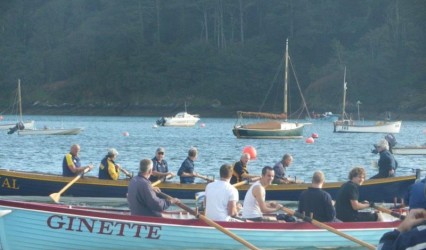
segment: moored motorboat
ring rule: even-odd
[[[57,192],[73,179],[72,177],[64,177],[57,175],[29,172],[17,171],[13,171],[5,169],[0,169],[0,196],[48,196],[52,193]],[[394,201],[394,198],[402,198],[410,185],[414,183],[416,179],[416,175],[405,176],[380,179],[366,180],[360,188],[360,199],[377,202],[385,202],[390,203]],[[128,179],[116,180],[101,180],[95,177],[84,177],[75,182],[64,194],[64,196],[81,197],[106,197],[125,198],[127,193]],[[267,188],[266,199],[271,200],[298,201],[300,194],[311,185],[307,183],[272,185]],[[164,182],[158,185],[161,190],[170,195],[182,199],[194,199],[196,193],[200,192],[205,190],[206,183],[184,184],[169,182]],[[338,189],[345,182],[329,182],[324,184],[323,189],[330,193],[333,198],[336,197]],[[244,197],[250,185],[243,185],[238,187],[240,197]]]
[[[193,114],[195,115],[190,114],[186,112],[180,112],[175,115],[176,116],[170,117],[163,117],[156,121],[157,125],[162,126],[183,127],[191,127],[193,126],[200,120],[199,115]]]
[[[422,146],[409,146],[397,147],[393,147],[392,150],[393,154],[402,155],[426,155],[426,146],[424,145]]]
[[[134,216],[130,215],[126,212],[89,208],[75,207],[64,205],[49,204],[0,200],[0,239],[3,250],[40,249],[46,250],[55,249],[88,249],[92,250],[101,249],[217,249],[242,249],[243,245],[216,228],[212,227],[197,219],[180,219]],[[306,222],[286,223],[260,222],[243,223],[239,222],[220,222],[219,225],[261,249],[305,248],[314,247],[354,247],[356,243],[329,231],[317,227]],[[328,225],[348,235],[376,246],[381,236],[399,225],[399,221],[393,222],[364,222],[342,223],[328,223]]]

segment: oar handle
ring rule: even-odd
[[[384,207],[383,207],[376,205],[373,204],[372,207],[377,210],[391,215],[401,220],[403,220],[407,217],[406,216],[399,213],[393,211]]]
[[[254,250],[259,250],[258,248],[245,240],[236,235],[227,229],[201,214],[198,213],[194,210],[184,204],[179,202],[175,204],[189,213],[204,221],[207,224],[217,229],[235,240],[239,242],[248,248]],[[159,194],[166,198],[167,199],[172,199],[173,197],[161,192],[157,193]]]
[[[360,240],[342,232],[326,224],[320,222],[307,216],[305,216],[297,211],[294,211],[288,208],[282,206],[282,210],[289,214],[312,224],[320,228],[325,229],[336,234],[354,242],[360,245],[372,250],[376,249],[376,247],[366,242]]]
[[[132,174],[125,169],[121,167],[119,167],[120,171],[124,173],[127,177],[132,178],[133,176],[133,174]]]
[[[245,185],[251,183],[249,182],[253,182],[256,181],[260,179],[260,177],[252,177],[254,178],[247,179],[243,181],[235,183],[235,184],[232,185],[235,187],[237,187]]]
[[[154,186],[152,187],[156,186],[162,182],[167,179],[169,179],[173,177],[173,175],[169,174],[164,178],[162,178],[152,183],[151,186]]]
[[[214,180],[209,178],[206,176],[200,175],[195,176],[199,178],[200,178],[209,182],[213,182]]]

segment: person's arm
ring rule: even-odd
[[[111,160],[107,160],[108,166],[108,172],[110,176],[113,180],[118,180],[119,178],[120,173],[119,172],[120,167],[118,164],[116,168],[116,166]]]
[[[259,186],[257,186],[253,188],[252,193],[258,203],[262,213],[272,213],[277,211],[281,209],[283,205],[279,204],[272,203],[266,203],[265,200],[265,190],[258,185]]]
[[[73,161],[72,156],[71,154],[67,154],[66,157],[66,159],[67,165],[71,172],[75,174],[79,174],[85,171],[85,169],[89,168],[92,169],[93,167],[90,163],[89,165],[82,167],[77,167],[75,166]]]
[[[233,188],[232,191],[232,193],[230,197],[227,205],[228,215],[232,217],[237,216],[239,212],[239,210],[237,205],[239,198],[239,194],[237,189],[235,188]]]
[[[360,210],[365,209],[370,207],[370,205],[368,201],[365,201],[362,203],[357,200],[350,200],[351,205],[354,210]]]
[[[398,228],[392,231],[385,233],[381,238],[378,247],[379,250],[394,249],[405,249],[411,246],[410,243],[410,239],[415,233],[409,230],[418,225],[426,222],[426,209],[412,209],[406,217],[401,223]]]
[[[326,214],[325,219],[327,221],[331,221],[336,217],[336,213],[335,209],[333,205],[333,202],[330,195],[325,195],[326,205],[325,210]]]

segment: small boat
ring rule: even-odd
[[[163,117],[156,121],[157,125],[161,126],[182,127],[191,127],[193,126],[200,120],[199,115],[195,114],[193,115],[186,112],[180,112],[175,115],[176,116],[170,117]]]
[[[0,168],[0,196],[44,196],[48,197],[51,193],[57,192],[75,178],[72,177],[64,177],[60,175],[47,174],[35,172],[14,171]],[[394,202],[394,198],[402,198],[410,185],[414,183],[420,173],[420,171],[415,175],[368,180],[366,180],[360,188],[360,199],[369,201],[390,203]],[[77,181],[65,192],[63,196],[77,197],[86,197],[103,198],[107,197],[118,198],[125,198],[127,193],[128,179],[115,180],[102,180],[95,177],[90,177],[86,176]],[[310,182],[294,184],[272,185],[267,188],[266,196],[266,200],[298,201],[300,194],[310,186]],[[184,184],[169,182],[164,182],[157,185],[162,191],[174,197],[193,200],[196,194],[205,190],[206,183]],[[323,189],[329,193],[335,200],[339,188],[345,182],[328,182],[324,184]],[[240,198],[244,197],[250,185],[243,185],[238,188]]]
[[[18,127],[20,126],[19,121],[15,123],[0,123],[0,130],[9,130],[15,128],[17,125]],[[30,120],[26,121],[22,121],[23,129],[33,129],[34,127],[34,121]]]
[[[247,112],[237,111],[237,121],[232,131],[234,135],[238,138],[263,139],[298,139],[303,138],[304,123],[287,122],[288,115],[287,105],[288,73],[288,62],[289,58],[288,47],[288,38],[286,44],[285,60],[284,95],[284,113],[280,114],[276,114],[257,112]],[[253,116],[270,120],[259,122],[246,124],[243,120],[244,116],[248,117]]]
[[[49,129],[51,128],[46,128],[44,129],[30,129],[20,130],[18,131],[18,135],[76,135],[80,133],[83,129],[84,128],[68,128],[70,129],[62,128],[55,128]]]
[[[44,250],[69,249],[89,250],[108,249],[244,249],[243,245],[223,232],[207,224],[201,220],[192,218],[184,219],[161,217],[132,216],[124,211],[78,207],[64,205],[4,200],[0,200],[0,242],[3,250],[40,249]],[[226,229],[260,249],[307,248],[327,248],[354,247],[356,243],[324,229],[319,228],[307,222],[280,223],[266,222],[218,222],[219,226]],[[371,222],[329,223],[325,224],[341,232],[372,245],[377,245],[382,235],[398,226],[400,221],[391,222]]]
[[[19,114],[19,118],[17,122],[15,123],[0,124],[0,130],[9,130],[7,134],[11,134],[19,130],[29,129],[33,129],[34,127],[34,121],[32,120],[23,121],[22,109],[21,88],[21,83],[19,78],[18,80],[18,85],[17,89],[16,100],[15,102],[17,105],[18,110]]]
[[[338,120],[333,123],[334,127],[334,132],[341,133],[390,133],[392,134],[400,132],[402,121],[391,121],[389,118],[388,120],[378,121],[374,124],[356,124],[355,121],[348,117],[347,113],[345,112],[347,84],[346,79],[346,66],[344,70],[343,93],[342,114],[339,120]],[[360,101],[357,104],[359,109]]]
[[[411,146],[397,147],[393,147],[392,150],[393,154],[402,155],[426,155],[426,145],[422,145],[424,146]]]
[[[162,117],[155,122],[159,126],[182,127],[192,127],[200,120],[199,115],[195,114],[191,114],[187,113],[186,101],[185,103],[185,110],[186,111],[177,113],[175,116],[171,117]]]

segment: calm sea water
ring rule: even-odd
[[[309,182],[312,174],[316,170],[323,170],[328,181],[345,180],[350,169],[355,166],[365,166],[369,177],[378,172],[371,163],[378,160],[378,155],[371,153],[372,145],[385,136],[381,134],[333,134],[333,126],[331,121],[316,121],[306,126],[303,139],[289,140],[265,140],[237,139],[231,134],[235,119],[202,118],[194,128],[171,128],[165,127],[153,128],[157,117],[99,117],[77,116],[28,116],[27,119],[33,119],[40,128],[45,125],[51,128],[58,127],[83,127],[84,131],[80,135],[68,136],[29,136],[7,135],[6,131],[0,131],[0,167],[13,170],[38,171],[60,174],[63,158],[73,143],[81,144],[80,156],[83,164],[91,162],[97,166],[110,147],[114,147],[120,152],[117,161],[127,170],[137,173],[139,161],[144,158],[152,158],[157,147],[165,147],[167,160],[172,171],[176,172],[185,158],[190,147],[194,146],[199,149],[199,157],[195,164],[198,172],[207,175],[214,175],[217,179],[219,167],[225,163],[232,163],[238,160],[245,146],[254,146],[257,152],[257,159],[250,162],[248,168],[251,173],[260,173],[262,166],[275,164],[286,152],[294,155],[294,162],[288,171],[289,175]],[[403,121],[401,131],[396,137],[399,145],[420,145],[426,143],[426,122]],[[426,170],[426,156],[396,156],[399,166],[396,175],[405,175],[412,174],[412,169],[419,168]],[[304,141],[313,133],[317,133],[320,137],[312,144],[308,144]],[[87,175],[97,175],[97,169]],[[12,118],[6,116],[3,122]],[[349,249],[363,249],[355,247]]]
[[[83,127],[84,131],[80,135],[64,136],[29,136],[7,135],[6,131],[0,132],[0,167],[15,170],[38,171],[61,174],[62,159],[74,142],[81,145],[80,157],[83,165],[92,162],[96,167],[111,146],[119,151],[117,162],[130,171],[137,173],[139,161],[144,158],[152,158],[157,147],[164,147],[166,151],[166,158],[172,171],[176,172],[187,155],[188,149],[192,146],[199,148],[199,157],[195,164],[197,172],[218,177],[219,167],[223,164],[238,161],[245,146],[253,146],[257,152],[257,159],[250,162],[248,166],[250,173],[260,173],[262,166],[275,164],[286,152],[294,155],[294,161],[288,171],[289,175],[309,182],[312,174],[316,170],[323,170],[328,181],[346,180],[349,170],[355,166],[365,166],[368,176],[374,175],[377,171],[371,162],[378,160],[378,155],[370,153],[374,143],[383,138],[385,134],[341,134],[333,133],[332,121],[313,121],[311,125],[306,125],[303,139],[280,140],[238,139],[232,135],[232,128],[235,123],[235,119],[203,118],[195,127],[189,128],[153,127],[157,117],[104,117],[82,116],[29,116],[25,118],[35,120],[37,126],[41,128],[45,125],[51,128],[58,127]],[[395,135],[399,145],[420,145],[426,143],[426,122],[403,121],[400,134]],[[426,156],[395,156],[399,164],[397,175],[411,175],[413,168],[426,169]],[[317,133],[320,137],[312,144],[308,144],[304,141],[313,133]],[[97,176],[97,169],[88,174]],[[3,122],[13,118],[5,116]],[[128,136],[123,135],[127,132]]]

